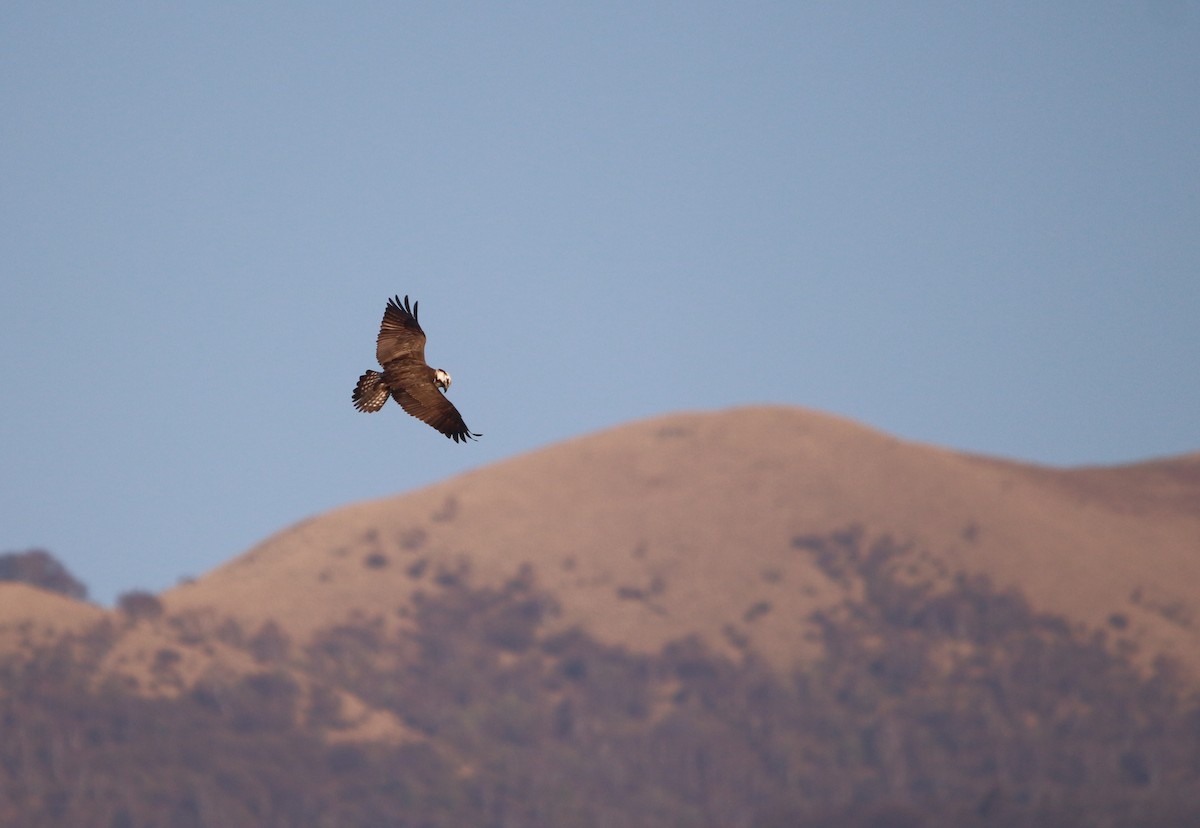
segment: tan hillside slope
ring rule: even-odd
[[[414,595],[464,571],[473,585],[500,584],[528,564],[539,586],[553,592],[561,605],[558,625],[582,624],[601,639],[645,650],[691,632],[716,642],[741,636],[779,663],[813,654],[808,614],[844,595],[794,539],[860,526],[870,538],[886,534],[911,544],[915,573],[986,573],[1001,587],[1016,586],[1040,609],[1061,613],[1080,623],[1118,628],[1148,655],[1167,652],[1200,671],[1200,455],[1119,468],[1064,471],[975,457],[892,438],[844,419],[796,408],[760,407],[654,418],[559,444],[407,494],[345,507],[294,526],[203,577],[162,596],[169,613],[207,609],[254,626],[273,619],[300,640],[318,628],[350,618],[378,617],[401,625]]]
[[[50,643],[67,633],[78,633],[106,617],[107,611],[94,605],[18,582],[0,582],[0,655]]]

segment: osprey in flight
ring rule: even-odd
[[[469,440],[483,435],[470,432],[456,407],[442,394],[451,385],[451,377],[445,370],[429,368],[424,355],[426,337],[417,319],[418,302],[410,303],[406,295],[402,304],[397,296],[388,301],[377,340],[377,358],[384,371],[367,370],[359,379],[352,395],[355,407],[361,412],[374,412],[380,410],[390,395],[409,414],[423,421],[456,442]]]

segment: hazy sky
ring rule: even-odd
[[[574,436],[660,413],[772,402],[830,411],[911,440],[1057,465],[1123,462],[1200,448],[1200,3],[1114,3],[80,3],[0,3],[0,235],[3,244],[0,343],[4,420],[0,441],[0,552],[46,547],[106,602],[129,588],[160,590],[229,559],[284,526],[343,504],[404,491]],[[430,362],[453,373],[452,397],[482,442],[456,445],[391,406],[371,417],[354,412],[348,397],[358,375],[374,363],[374,341],[387,297],[398,292],[420,300]]]

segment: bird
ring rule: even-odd
[[[410,415],[419,419],[456,442],[464,442],[483,436],[469,430],[459,412],[444,394],[451,384],[451,376],[443,369],[433,369],[426,362],[424,353],[426,336],[418,321],[418,302],[410,303],[407,294],[401,302],[399,295],[388,300],[377,340],[376,357],[383,371],[368,370],[361,375],[352,394],[353,403],[357,410],[367,413],[379,412],[390,395]]]

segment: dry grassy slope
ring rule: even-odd
[[[840,597],[839,590],[790,544],[792,537],[860,524],[870,533],[912,540],[933,569],[989,573],[998,584],[1023,588],[1035,605],[1099,626],[1115,611],[1129,617],[1127,634],[1200,670],[1200,455],[1126,468],[1059,471],[971,456],[897,440],[843,419],[796,408],[760,407],[705,414],[682,414],[639,422],[543,449],[406,495],[349,506],[296,525],[189,585],[177,587],[162,596],[170,613],[207,607],[254,625],[273,618],[301,640],[312,630],[354,615],[382,616],[397,624],[414,591],[435,589],[436,572],[467,561],[475,584],[500,583],[526,562],[562,602],[561,624],[581,623],[600,638],[643,649],[693,631],[719,642],[730,625],[780,662],[811,652],[805,619],[813,609]]]
[[[80,632],[104,618],[107,613],[102,608],[17,582],[0,582],[0,654],[50,643],[63,634]]]

